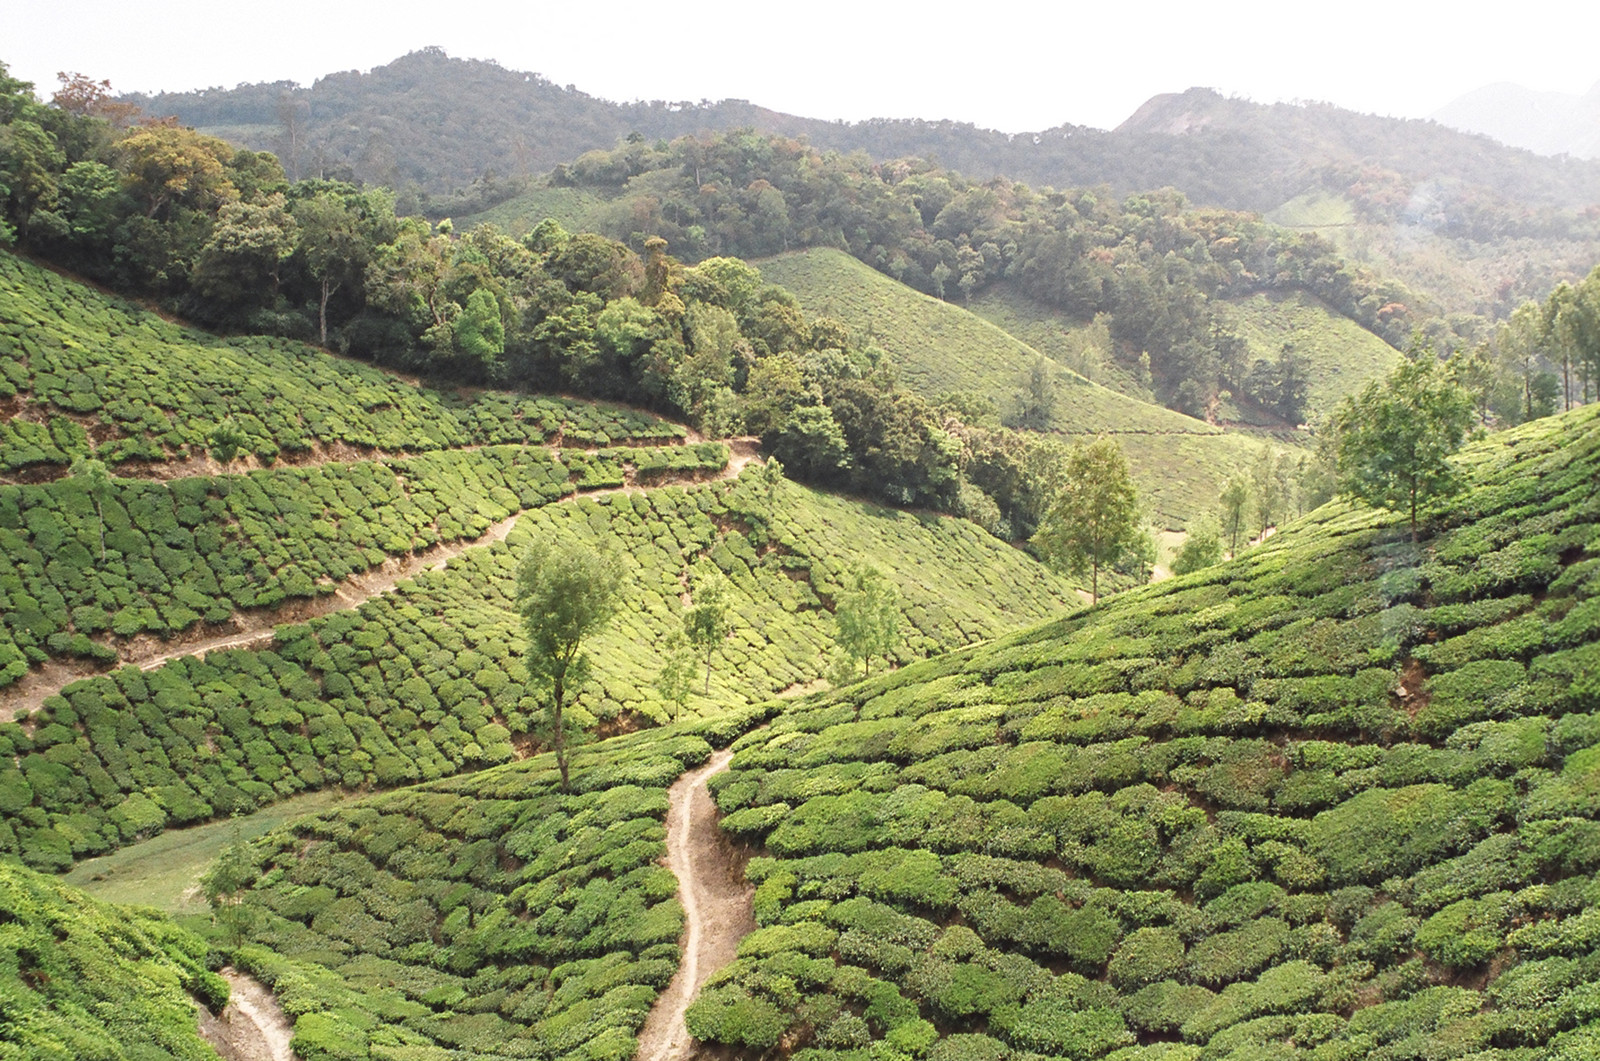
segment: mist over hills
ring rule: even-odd
[[[1593,159],[1600,154],[1600,82],[1583,95],[1533,90],[1514,83],[1501,82],[1483,86],[1459,97],[1432,113],[1433,120],[1453,128],[1488,135],[1506,144],[1547,155],[1568,155],[1581,159]]]

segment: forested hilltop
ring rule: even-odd
[[[1362,115],[1325,104],[1256,104],[1201,89],[1154,99],[1110,132],[1071,124],[1031,132],[1001,132],[940,120],[825,121],[778,113],[746,101],[610,103],[527,74],[426,49],[370,71],[333,74],[306,88],[282,82],[129,99],[255,149],[275,149],[294,175],[335,175],[416,190],[412,203],[444,216],[514,193],[523,183],[590,149],[606,149],[632,133],[651,139],[747,128],[806,140],[821,151],[864,152],[873,159],[929,158],[980,181],[999,176],[1055,188],[1109,186],[1114,197],[1171,186],[1203,205],[1256,211],[1339,238],[1346,253],[1389,270],[1451,311],[1496,316],[1591,267],[1600,245],[1590,207],[1600,201],[1600,162],[1540,156],[1429,122]]]

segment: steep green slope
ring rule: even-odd
[[[969,390],[993,399],[1003,412],[1013,411],[1038,352],[999,327],[962,308],[920,294],[839,251],[818,248],[761,261],[762,278],[790,289],[810,313],[835,315],[885,350],[910,387],[930,400],[948,391]],[[1109,434],[1115,437],[1127,454],[1150,522],[1179,529],[1212,511],[1230,473],[1248,466],[1267,442],[1222,429],[1091,382],[1066,367],[1059,367],[1054,430],[1071,435]],[[984,303],[994,313],[996,301]]]
[[[799,298],[808,313],[835,316],[883,349],[909,389],[929,399],[957,390],[988,396],[1006,414],[1015,407],[1038,351],[960,307],[917,293],[841,251],[823,248],[784,255],[758,262],[764,279],[784,286]],[[1052,428],[1068,433],[1135,432],[1212,434],[1219,430],[1193,418],[1119,394],[1060,366],[1054,375],[1060,391]]]
[[[200,455],[219,422],[230,420],[247,439],[241,451],[269,461],[281,455],[293,458],[338,445],[412,452],[474,444],[541,442],[561,436],[569,443],[599,445],[631,440],[674,441],[684,438],[684,429],[647,414],[555,398],[484,392],[467,399],[421,388],[369,366],[332,357],[303,343],[258,337],[221,339],[176,325],[10,255],[0,254],[0,458],[0,471],[48,476],[90,451],[110,463]]]
[[[1334,314],[1314,297],[1299,291],[1281,295],[1262,293],[1243,299],[1217,303],[1218,319],[1248,343],[1247,364],[1260,359],[1275,363],[1287,345],[1302,362],[1309,385],[1304,420],[1312,424],[1327,415],[1342,398],[1361,389],[1368,381],[1386,376],[1403,356],[1377,336],[1347,318]]]
[[[215,1061],[216,1053],[198,1037],[195,1003],[199,999],[218,1010],[229,994],[226,982],[205,968],[206,943],[151,912],[99,903],[73,889],[28,870],[0,861],[0,1057],[12,1061]]]
[[[782,1040],[801,1057],[1064,1058],[1560,1058],[1589,1056],[1600,1042],[1595,870],[1600,867],[1600,493],[1600,410],[1586,409],[1488,439],[1463,454],[1474,490],[1432,510],[1420,548],[1392,515],[1329,505],[1230,564],[1119,597],[1066,619],[798,706],[736,743],[732,770],[713,781],[726,829],[766,848],[750,865],[759,928],[689,1013],[691,1031],[756,1053]]]
[[[270,648],[178,659],[147,673],[132,666],[70,685],[21,724],[0,724],[0,854],[15,853],[34,866],[58,869],[164,828],[250,810],[305,789],[391,787],[504,762],[531,750],[529,731],[539,708],[523,685],[522,636],[512,600],[519,544],[538,526],[612,547],[624,571],[624,604],[615,626],[594,645],[596,677],[573,714],[612,728],[663,722],[671,712],[654,686],[669,632],[679,626],[679,597],[690,574],[718,569],[733,587],[734,635],[714,654],[711,694],[690,697],[690,712],[709,713],[814,681],[829,672],[832,602],[854,564],[874,562],[901,594],[904,637],[897,657],[906,662],[1056,614],[1072,599],[1070,585],[966,521],[909,515],[827,497],[784,483],[771,503],[763,487],[744,482],[611,495],[535,508],[512,530],[509,542],[469,549],[442,571],[428,572],[361,607],[278,629]],[[525,507],[540,504],[546,480],[533,474],[517,483]],[[510,506],[508,498],[478,503]]]

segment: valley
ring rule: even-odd
[[[1600,276],[1593,163],[1535,158],[1430,124],[1192,91],[1155,97],[1119,128],[1009,136],[948,122],[815,122],[740,101],[612,104],[522,73],[428,49],[367,73],[134,101],[71,74],[50,103],[0,69],[0,1061],[1044,1061],[1577,1061],[1600,1048]]]

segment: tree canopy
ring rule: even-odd
[[[1055,496],[1033,541],[1050,562],[1076,576],[1091,573],[1091,600],[1098,601],[1098,578],[1100,569],[1113,563],[1132,544],[1138,529],[1138,507],[1136,493],[1125,456],[1116,441],[1103,437],[1089,444],[1076,443],[1062,462],[1055,484]]]
[[[517,574],[517,603],[527,637],[525,664],[531,684],[542,692],[546,734],[556,756],[564,789],[569,781],[566,748],[571,727],[565,708],[589,677],[590,663],[582,645],[605,626],[615,611],[620,577],[616,564],[600,550],[583,543],[546,537],[534,541],[526,550]]]
[[[1413,538],[1417,537],[1419,505],[1430,498],[1449,495],[1460,489],[1460,477],[1447,458],[1461,446],[1472,426],[1473,401],[1429,349],[1414,350],[1414,358],[1399,366],[1386,380],[1370,382],[1360,393],[1346,398],[1330,420],[1335,468],[1341,492],[1365,503],[1407,513]]]

